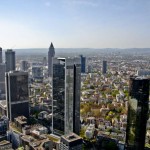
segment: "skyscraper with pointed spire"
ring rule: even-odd
[[[55,55],[55,51],[52,41],[51,44],[49,48],[48,55],[48,76],[51,77],[52,75],[52,60]]]

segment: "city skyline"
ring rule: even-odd
[[[150,5],[150,1],[146,0],[128,0],[126,1],[122,0],[118,0],[114,1],[110,0],[105,1],[99,0],[91,1],[93,0],[58,0],[57,2],[52,0],[46,0],[30,1],[8,0],[1,2],[0,11],[0,22],[1,26],[0,31],[1,35],[0,40],[0,45],[3,49],[12,48],[38,48],[48,47],[49,43],[52,41],[57,48],[143,48],[150,47],[149,39],[150,37],[149,24],[150,26],[150,10],[149,12]]]

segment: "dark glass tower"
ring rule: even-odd
[[[148,117],[148,111],[149,93],[149,79],[140,77],[132,77],[130,78],[129,97],[128,116],[127,122],[126,137],[126,142],[127,150],[144,150],[145,142],[146,129],[146,125]]]
[[[85,73],[86,71],[86,57],[83,57],[83,55],[80,55],[81,59],[81,73]]]
[[[52,110],[53,114],[52,123],[53,133],[57,135],[62,135],[67,134],[71,132],[76,132],[74,133],[79,134],[80,128],[80,98],[81,70],[81,62],[80,58],[73,58],[75,59],[67,58],[54,58],[53,61],[53,99]]]
[[[15,120],[13,119],[15,118],[22,115],[28,118],[29,116],[29,104],[28,87],[28,73],[26,72],[13,71],[6,73],[6,91],[7,109],[7,115],[10,120],[11,121]]]
[[[0,46],[0,63],[2,63],[2,48]]]
[[[53,64],[52,66],[52,60],[55,55],[55,50],[52,42],[49,48],[48,55],[48,76],[52,77],[52,68]]]
[[[5,63],[0,63],[0,89],[2,93],[5,93],[5,75],[6,67]]]
[[[102,73],[105,74],[107,73],[107,61],[103,61],[102,68]]]
[[[5,52],[5,56],[6,68],[6,72],[13,71],[15,70],[16,66],[15,56],[15,52],[13,50],[9,49]]]

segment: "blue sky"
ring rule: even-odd
[[[48,47],[51,41],[53,42],[55,47],[60,48],[113,48],[150,47],[150,0],[1,0],[0,5],[0,46],[4,48],[41,48]]]

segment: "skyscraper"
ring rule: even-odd
[[[15,71],[11,71],[7,73],[6,74],[6,91],[7,109],[7,115],[10,120],[11,121],[15,120],[13,119],[15,118],[22,115],[26,117],[29,117],[29,104],[28,87],[28,73],[26,72]]]
[[[20,70],[23,71],[27,71],[28,67],[28,62],[23,60],[21,61]]]
[[[15,70],[16,66],[15,57],[15,53],[12,49],[8,49],[5,53],[5,57],[6,67],[6,72],[12,71]]]
[[[80,55],[81,59],[81,73],[85,73],[86,71],[86,57],[83,57],[83,55]]]
[[[5,93],[5,74],[6,66],[3,62],[2,64],[3,61],[2,60],[2,49],[0,46],[0,89],[2,93]]]
[[[102,68],[102,73],[105,74],[107,73],[107,61],[103,61]]]
[[[141,77],[132,77],[130,78],[129,93],[129,98],[128,115],[127,122],[126,137],[126,141],[127,149],[130,150],[144,150],[145,142],[146,129],[146,125],[148,117],[148,112],[149,94],[149,79]]]
[[[81,62],[80,58],[72,58],[74,59],[68,58],[54,58],[53,61],[53,97],[52,110],[53,114],[52,123],[53,133],[57,135],[63,135],[72,132],[79,134],[80,128],[80,94],[81,74]]]
[[[35,79],[43,79],[43,68],[40,66],[32,66],[32,77]]]
[[[55,50],[52,42],[49,48],[48,55],[48,76],[52,77],[52,68],[53,64],[52,66],[52,60],[55,55]]]
[[[5,75],[6,67],[5,63],[0,63],[0,89],[2,93],[5,93]]]
[[[0,46],[0,63],[2,63],[2,48]]]
[[[43,57],[43,66],[46,66],[47,64],[47,58],[45,57]]]

